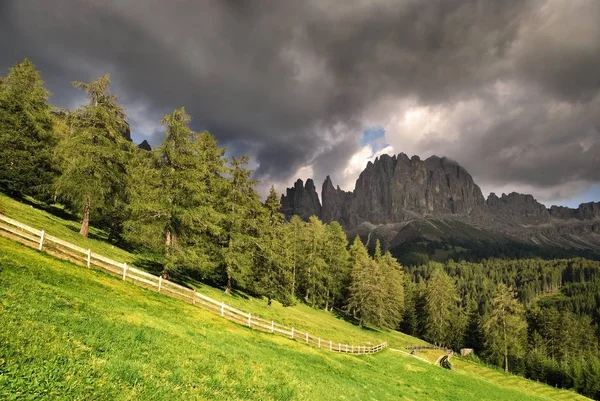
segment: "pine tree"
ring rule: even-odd
[[[486,349],[492,358],[498,360],[503,359],[505,372],[509,372],[509,367],[508,362],[510,353],[513,357],[522,356],[524,349],[524,344],[526,332],[526,323],[523,314],[523,309],[516,298],[515,294],[512,289],[501,283],[497,287],[492,300],[492,308],[490,313],[486,318],[483,325],[485,336]]]
[[[58,138],[53,129],[53,121],[48,100],[51,93],[44,88],[44,84],[39,73],[27,58],[11,68],[6,78],[0,80],[0,161],[0,188],[13,196],[31,195],[43,200],[49,200],[52,193],[52,183],[56,176],[56,172],[52,162],[52,155]]]
[[[80,235],[87,237],[92,215],[101,213],[102,209],[114,208],[118,200],[124,196],[125,190],[126,157],[124,150],[128,145],[122,134],[127,126],[123,109],[116,103],[117,97],[109,92],[110,78],[108,74],[89,83],[73,82],[74,86],[85,91],[88,96],[89,103],[68,115],[68,131],[59,143],[56,149],[62,175],[56,180],[55,187],[57,194],[82,213]]]

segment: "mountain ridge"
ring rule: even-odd
[[[492,192],[486,199],[468,171],[455,161],[446,157],[431,156],[423,161],[416,155],[409,158],[404,152],[393,156],[383,155],[368,163],[358,178],[353,191],[345,191],[335,186],[328,175],[323,183],[320,202],[313,180],[308,178],[305,185],[300,178],[281,198],[282,212],[289,218],[295,214],[306,220],[313,214],[325,222],[338,221],[348,233],[360,232],[387,231],[382,242],[386,247],[397,245],[399,231],[410,230],[414,222],[424,221],[436,226],[435,221],[457,221],[478,229],[512,237],[521,241],[546,245],[600,250],[600,202],[582,203],[577,209],[554,205],[549,208],[537,201],[532,195],[513,192],[499,196]],[[447,230],[441,237],[452,235],[452,230]],[[405,239],[412,235],[404,235]]]

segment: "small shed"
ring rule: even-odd
[[[474,353],[474,350],[471,348],[463,348],[459,350],[461,351],[460,352],[461,356],[466,356]]]

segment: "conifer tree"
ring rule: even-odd
[[[0,161],[0,188],[13,196],[30,195],[45,200],[49,200],[52,193],[52,184],[56,174],[52,161],[52,156],[57,140],[53,128],[53,122],[48,101],[50,92],[44,88],[44,84],[39,73],[27,58],[11,68],[6,78],[0,80]]]
[[[269,306],[272,298],[278,300],[285,306],[293,304],[293,297],[289,291],[291,280],[293,261],[291,257],[291,242],[284,225],[284,217],[280,210],[280,203],[274,188],[272,186],[266,200],[264,206],[266,212],[260,235],[259,257],[254,267],[256,279],[261,293],[267,296]]]
[[[324,305],[327,291],[326,287],[327,267],[325,259],[325,243],[327,234],[324,225],[317,216],[311,216],[308,222],[305,226],[305,236],[303,236],[303,256],[301,260],[300,281],[305,302],[314,307],[321,307]]]
[[[306,225],[298,215],[293,215],[287,227],[288,235],[291,240],[291,244],[290,251],[291,249],[292,270],[290,286],[289,291],[292,297],[297,297],[299,272],[300,272],[303,257],[304,239],[306,232],[305,227]]]
[[[196,133],[189,128],[190,117],[182,107],[163,117],[161,122],[166,128],[165,141],[156,152],[137,151],[136,163],[130,167],[130,218],[126,224],[126,233],[130,241],[138,242],[165,256],[165,273],[184,268],[198,272],[205,278],[212,276],[219,251],[217,240],[222,231],[221,226],[222,214],[216,209],[217,197],[221,195],[224,182],[222,175],[225,171],[223,155],[225,150],[217,147],[217,143],[208,132]]]
[[[449,345],[454,335],[452,324],[452,320],[457,316],[457,303],[459,300],[456,288],[453,280],[444,271],[442,267],[436,267],[426,285],[426,322],[425,326],[426,334],[426,338],[430,341],[438,344]]]
[[[351,275],[350,294],[347,306],[347,311],[357,318],[361,327],[374,320],[377,315],[378,309],[376,304],[373,300],[373,295],[376,285],[373,274],[375,263],[370,257],[360,238],[356,236],[350,249],[352,265]]]
[[[383,283],[382,282],[384,300],[383,304],[384,308],[382,319],[383,326],[394,329],[398,328],[402,320],[405,306],[404,301],[404,274],[400,263],[388,252],[381,256],[378,262],[382,271]],[[378,240],[377,245],[380,245]]]
[[[524,350],[524,344],[526,333],[526,323],[523,314],[523,309],[516,298],[513,290],[501,282],[497,287],[492,300],[491,312],[486,318],[483,325],[486,348],[491,357],[497,360],[503,360],[505,372],[509,372],[509,354],[516,357],[521,356]]]
[[[247,155],[240,158],[231,158],[230,174],[231,178],[228,180],[221,197],[223,212],[222,229],[220,241],[222,260],[226,282],[226,292],[230,293],[234,280],[239,287],[247,285],[246,280],[251,276],[252,266],[252,253],[257,250],[261,215],[263,208],[258,195],[253,187],[257,183],[250,178],[252,172],[244,167],[248,162]]]
[[[57,194],[82,214],[80,235],[87,237],[89,230],[90,220],[95,213],[101,213],[102,209],[114,208],[117,201],[124,196],[125,188],[126,159],[124,150],[128,145],[122,134],[126,127],[125,114],[121,106],[116,103],[117,97],[109,92],[110,78],[108,74],[89,83],[73,82],[74,86],[85,91],[88,96],[89,103],[73,112],[68,114],[68,131],[61,140],[56,149],[62,175],[56,180],[55,187]]]
[[[334,221],[326,225],[326,240],[324,250],[324,262],[327,267],[327,271],[324,284],[326,289],[325,304],[324,306],[326,310],[331,309],[335,306],[343,306],[343,302],[347,295],[346,290],[350,283],[350,256],[347,247],[348,241],[345,233],[342,227],[338,222]]]

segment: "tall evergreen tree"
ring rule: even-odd
[[[260,221],[263,210],[259,197],[253,187],[257,183],[250,178],[252,172],[244,167],[248,161],[248,156],[231,159],[230,178],[227,185],[223,187],[223,193],[221,197],[223,212],[222,229],[220,241],[222,260],[226,282],[226,292],[230,293],[234,281],[240,286],[248,286],[247,280],[251,276],[252,266],[252,254],[257,251],[257,245],[259,241]]]
[[[46,89],[39,73],[27,58],[11,68],[6,78],[0,80],[0,160],[0,188],[12,195],[30,195],[45,200],[49,200],[52,193],[52,184],[56,174],[52,161],[52,155],[58,138],[53,131],[53,122],[48,101],[50,92]]]
[[[452,320],[456,318],[457,312],[457,304],[459,300],[454,281],[445,273],[442,267],[436,267],[426,285],[426,323],[425,327],[426,333],[426,337],[429,341],[440,344],[450,345],[454,336]]]
[[[326,238],[323,256],[327,271],[325,277],[325,283],[326,293],[324,306],[326,310],[331,309],[335,306],[343,306],[344,300],[347,296],[346,290],[350,283],[350,256],[347,247],[348,241],[345,233],[342,227],[338,222],[334,221],[326,225]]]
[[[377,303],[375,294],[377,285],[377,278],[375,274],[376,264],[370,257],[367,250],[358,236],[356,236],[350,249],[352,265],[350,291],[347,307],[347,311],[357,318],[361,327],[367,324],[372,324],[377,318],[379,309]]]
[[[110,78],[108,74],[89,83],[73,82],[74,86],[85,91],[88,96],[89,103],[68,115],[68,131],[57,145],[57,154],[62,175],[56,180],[55,188],[58,195],[82,213],[81,235],[87,238],[91,216],[100,212],[104,209],[114,208],[118,200],[124,196],[125,189],[126,158],[124,150],[128,145],[123,137],[123,133],[127,126],[123,109],[117,103],[117,97],[109,92]]]
[[[305,227],[306,225],[298,215],[293,215],[287,227],[288,235],[291,240],[291,258],[293,262],[292,265],[292,276],[289,290],[292,297],[298,297],[298,280],[300,275],[299,273],[301,269],[306,232]]]
[[[522,356],[524,349],[524,344],[526,332],[526,323],[523,314],[523,309],[516,298],[513,290],[501,282],[497,287],[492,300],[492,308],[490,313],[486,318],[483,325],[485,336],[486,349],[492,358],[504,361],[504,368],[507,373],[509,370],[509,354],[516,356]]]
[[[256,279],[260,292],[266,296],[270,305],[272,299],[278,300],[285,306],[293,304],[294,299],[289,290],[292,277],[293,261],[291,257],[291,242],[284,225],[284,217],[280,210],[280,203],[275,190],[272,186],[266,200],[264,206],[266,213],[260,232],[260,245],[254,269]]]
[[[166,129],[164,144],[155,152],[137,151],[136,163],[130,166],[130,218],[125,225],[127,236],[131,241],[140,243],[165,256],[165,272],[186,268],[198,272],[205,278],[210,277],[218,260],[217,238],[222,232],[221,226],[222,214],[216,209],[217,197],[221,195],[224,182],[222,175],[225,171],[224,149],[218,148],[215,139],[208,133],[196,133],[189,128],[190,117],[182,107],[163,117],[162,122]]]
[[[383,281],[381,284],[383,291],[384,300],[383,304],[385,307],[382,314],[382,321],[385,326],[394,329],[398,329],[402,320],[405,306],[404,301],[404,274],[401,266],[388,250],[378,261],[382,274]],[[376,243],[379,245],[379,241]]]

